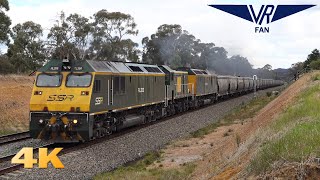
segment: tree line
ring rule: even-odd
[[[160,25],[155,33],[141,40],[141,46],[136,42],[132,41],[131,38],[139,33],[136,23],[131,15],[120,12],[109,12],[103,9],[95,13],[89,18],[76,13],[68,15],[61,11],[47,33],[45,33],[41,25],[31,21],[17,24],[11,28],[11,21],[6,12],[10,10],[8,0],[0,0],[0,44],[7,47],[7,52],[0,52],[0,73],[4,74],[9,73],[27,73],[36,70],[44,64],[48,59],[62,59],[66,57],[73,60],[87,60],[85,59],[104,61],[122,61],[141,62],[161,65],[166,64],[173,68],[182,67],[180,66],[206,69],[217,74],[241,76],[251,76],[254,74],[264,78],[272,78],[279,79],[278,73],[268,64],[262,68],[254,69],[247,58],[240,55],[228,56],[228,52],[223,47],[219,47],[212,43],[205,43],[200,40],[177,24],[166,24]]]
[[[297,75],[310,70],[320,70],[320,53],[318,49],[315,49],[308,55],[306,60],[302,62],[298,62],[291,65],[290,72],[290,74],[294,75],[298,76]]]
[[[123,61],[129,61],[138,62],[140,51],[137,44],[129,38],[138,34],[137,26],[131,15],[118,12],[109,12],[103,9],[95,13],[92,18],[88,18],[76,13],[66,16],[64,12],[60,12],[58,17],[49,29],[49,33],[44,38],[44,31],[40,24],[30,21],[17,24],[10,28],[11,24],[10,17],[6,16],[6,11],[9,11],[9,4],[7,0],[0,0],[0,44],[7,47],[7,52],[1,52],[0,59],[0,73],[24,73],[36,70],[45,63],[48,59],[62,59],[66,57],[73,60],[81,60],[88,59],[112,61],[110,60]]]

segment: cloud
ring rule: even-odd
[[[238,54],[248,58],[255,67],[261,67],[268,63],[275,68],[282,67],[290,67],[291,64],[300,61],[304,61],[306,57],[313,49],[318,48],[320,40],[320,24],[316,22],[320,15],[320,6],[318,6],[270,24],[270,34],[258,34],[254,33],[255,24],[252,23],[207,6],[209,4],[253,4],[255,8],[259,8],[262,4],[319,4],[318,0],[307,0],[302,2],[298,0],[291,0],[272,2],[265,0],[256,1],[252,0],[241,1],[237,0],[182,0],[178,1],[166,0],[140,0],[134,1],[124,0],[120,1],[104,0],[66,0],[50,1],[32,0],[22,1],[14,0],[10,2],[11,9],[8,14],[9,14],[14,24],[21,23],[30,20],[40,24],[48,31],[57,17],[58,13],[62,10],[68,13],[77,13],[89,17],[101,9],[106,9],[109,11],[119,11],[130,14],[134,17],[139,29],[139,35],[131,38],[136,42],[141,43],[141,39],[154,33],[159,25],[164,24],[180,24],[186,30],[204,42],[213,42],[218,46],[222,46],[228,51],[230,56]]]

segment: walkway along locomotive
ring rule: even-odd
[[[248,77],[218,76],[203,70],[187,68],[181,68],[174,70],[167,66],[161,66],[135,63],[99,61],[72,61],[66,60],[52,60],[37,71],[30,104],[30,137],[58,142],[72,142],[87,141],[109,135],[113,132],[129,127],[147,123],[168,116],[207,104],[213,103],[220,98],[252,92],[254,88],[261,89],[282,85],[282,81],[267,79],[260,79],[254,80]]]

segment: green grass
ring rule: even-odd
[[[209,124],[209,125],[196,131],[191,133],[191,136],[194,138],[203,137],[211,132],[212,132],[217,128],[222,125],[221,124],[220,122],[216,122],[216,123]]]
[[[251,162],[248,170],[255,175],[270,170],[273,163],[278,161],[293,162],[300,162],[307,159],[312,154],[319,156],[320,154],[320,103],[319,99],[320,95],[319,91],[320,85],[315,85],[302,93],[296,100],[295,104],[287,109],[270,127],[272,133],[279,135],[265,142],[256,156]]]
[[[15,131],[11,130],[4,129],[0,129],[0,136],[2,136],[10,134],[17,133]]]
[[[115,170],[111,172],[108,172],[96,175],[94,178],[96,180],[108,179],[109,180],[128,179],[132,180],[133,179],[148,179],[171,180],[180,180],[187,179],[189,175],[194,171],[195,165],[191,163],[183,164],[180,168],[174,169],[164,169],[160,167],[162,166],[155,168],[149,168],[147,169],[148,166],[155,162],[159,162],[161,158],[161,154],[158,152],[151,152],[153,153],[148,153],[144,158],[130,165],[124,167],[124,166],[120,167]]]
[[[317,74],[313,75],[311,79],[314,81],[320,80],[320,74]]]
[[[196,131],[191,133],[191,136],[195,138],[201,137],[212,132],[217,128],[220,126],[224,125],[228,125],[233,123],[236,121],[243,121],[249,118],[250,118],[254,117],[257,112],[264,107],[277,96],[262,96],[256,98],[252,100],[248,103],[247,104],[243,104],[221,119],[218,122],[212,123],[205,127]]]

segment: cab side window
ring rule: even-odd
[[[101,90],[101,80],[95,80],[94,83],[94,88],[93,89],[94,93],[99,93]]]
[[[125,77],[114,77],[114,90],[115,94],[125,94]]]

